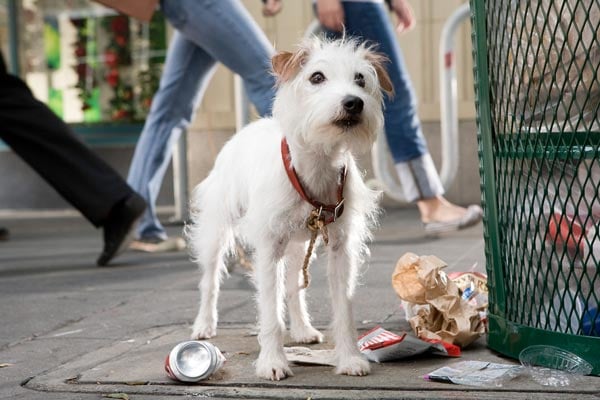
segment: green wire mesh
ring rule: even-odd
[[[483,202],[486,213],[484,232],[490,279],[490,312],[500,314],[508,321],[522,326],[574,335],[600,337],[600,146],[600,0],[545,0],[531,1],[497,0],[492,1],[472,0],[476,70],[476,93],[480,135],[491,135],[480,138]]]

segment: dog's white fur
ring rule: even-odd
[[[258,292],[259,332],[260,353],[256,365],[257,376],[278,381],[292,374],[283,351],[285,297],[290,318],[290,333],[294,341],[305,343],[321,342],[324,336],[311,325],[305,302],[305,290],[300,288],[303,261],[310,235],[305,223],[313,207],[302,199],[292,186],[285,171],[280,151],[281,138],[285,137],[289,145],[292,164],[307,192],[322,203],[335,204],[340,167],[346,165],[347,177],[344,190],[345,210],[342,216],[328,226],[329,236],[327,272],[333,307],[333,328],[338,374],[367,375],[371,367],[357,349],[351,305],[357,270],[368,250],[365,243],[370,237],[370,227],[376,212],[378,194],[365,186],[352,154],[368,152],[383,124],[382,105],[383,97],[382,88],[391,92],[389,78],[382,67],[383,58],[366,46],[351,40],[327,41],[313,39],[303,43],[294,53],[282,52],[273,57],[273,67],[279,86],[271,118],[264,118],[245,127],[223,147],[209,176],[195,189],[192,207],[192,224],[185,228],[192,256],[204,269],[200,285],[201,297],[200,308],[194,324],[192,338],[201,339],[214,337],[217,326],[217,300],[220,282],[225,270],[223,255],[232,248],[236,237],[240,237],[255,249],[254,272]],[[364,103],[360,124],[349,126],[333,122],[346,117],[342,102],[347,95],[358,96]],[[325,81],[318,84],[311,83],[310,78],[317,71],[324,75]],[[357,84],[357,74],[364,76],[364,88]]]

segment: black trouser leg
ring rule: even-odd
[[[133,192],[121,176],[80,141],[65,123],[59,118],[44,104],[35,99],[23,81],[6,73],[0,60],[0,137],[17,154],[37,172],[69,202],[76,208],[95,226],[102,226],[113,206]]]

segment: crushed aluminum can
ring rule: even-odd
[[[226,360],[222,353],[217,347],[210,343],[205,341],[187,341],[178,344],[170,352],[165,361],[165,369],[169,377],[172,379],[184,382],[197,382],[206,379],[220,369]]]

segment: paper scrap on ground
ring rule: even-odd
[[[288,361],[300,364],[333,366],[336,366],[335,359],[334,350],[328,349],[323,350],[297,346],[283,348]]]
[[[424,378],[432,381],[458,384],[476,386],[502,386],[503,383],[512,379],[519,375],[522,371],[522,367],[514,364],[503,364],[480,361],[463,361],[442,367],[426,375]]]
[[[435,256],[421,256],[411,253],[406,253],[398,261],[392,277],[392,285],[397,294],[404,302],[406,317],[417,336],[425,340],[440,340],[464,347],[470,344],[486,332],[485,317],[485,310],[487,303],[479,305],[477,302],[482,302],[481,296],[476,297],[477,293],[472,292],[469,296],[463,297],[465,293],[461,291],[455,282],[442,271],[447,264]],[[472,291],[476,291],[481,286],[481,282],[475,282],[467,287]],[[487,292],[484,297],[487,301]],[[471,302],[475,298],[476,303]]]

